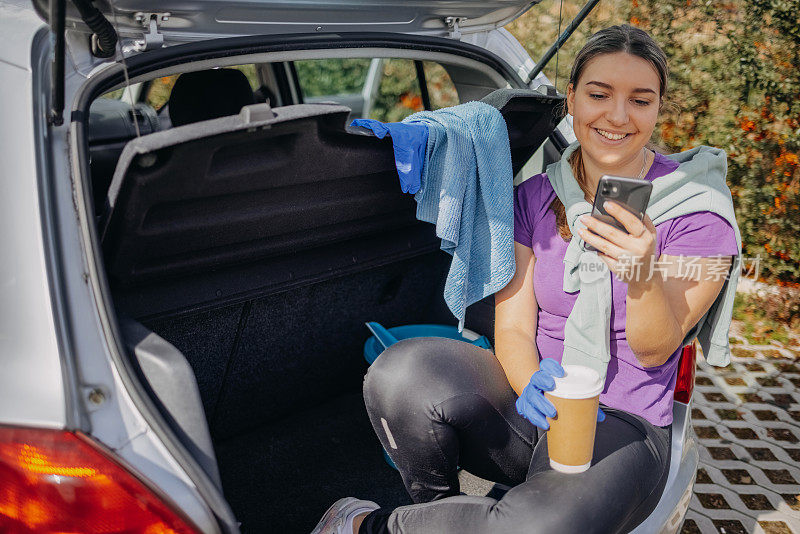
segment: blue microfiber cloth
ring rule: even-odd
[[[459,321],[458,330],[463,330],[466,307],[502,289],[511,279],[515,270],[513,242],[513,176],[507,127],[500,111],[486,103],[476,101],[438,110],[418,112],[405,119],[403,123],[422,123],[428,127],[428,141],[422,168],[421,186],[415,197],[417,204],[417,219],[436,224],[436,233],[442,240],[441,248],[453,256],[444,291],[444,298],[450,310]]]
[[[381,140],[388,134],[392,138],[395,162],[403,193],[415,194],[419,191],[421,184],[421,174],[422,164],[428,139],[428,129],[424,124],[414,123],[383,123],[379,121],[370,119],[356,119],[351,122],[351,126],[357,126],[369,129]]]

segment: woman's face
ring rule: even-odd
[[[642,147],[649,141],[657,120],[660,104],[660,89],[659,77],[654,67],[645,59],[623,52],[598,55],[587,62],[574,88],[571,83],[567,91],[568,112],[573,116],[573,127],[581,148],[583,158],[598,168],[609,169],[628,167],[642,162]]]

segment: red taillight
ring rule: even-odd
[[[694,343],[684,346],[682,352],[679,363],[674,394],[674,400],[686,404],[691,400],[695,377],[696,355],[696,348]]]
[[[52,430],[0,427],[0,533],[134,533],[149,534],[196,533],[187,520],[174,511],[156,494],[89,438],[79,433]]]

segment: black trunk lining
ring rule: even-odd
[[[322,115],[300,116],[266,129],[236,130],[153,149],[157,162],[134,163],[115,186],[103,241],[115,304],[181,350],[194,370],[211,435],[215,441],[226,495],[240,518],[255,531],[273,520],[306,532],[335,497],[356,494],[390,505],[408,499],[395,472],[386,467],[362,406],[361,387],[366,367],[362,348],[369,334],[363,323],[376,320],[387,326],[418,323],[456,324],[441,295],[452,257],[440,250],[434,227],[416,220],[414,199],[399,192],[390,141],[355,134],[344,129],[346,113],[335,110]],[[553,129],[558,101],[530,91],[501,90],[485,99],[503,111],[509,131],[515,173]],[[493,298],[469,307],[465,326],[492,338]],[[269,142],[283,138],[288,157],[267,161],[260,155],[237,149],[243,143]]]

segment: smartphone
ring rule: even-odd
[[[599,220],[615,227],[622,231],[627,233],[625,227],[612,216],[607,213],[603,206],[604,202],[610,200],[615,202],[642,220],[647,207],[652,189],[652,183],[647,180],[604,175],[600,179],[595,193],[593,207],[591,215]],[[593,252],[596,248],[586,243],[585,249]]]

